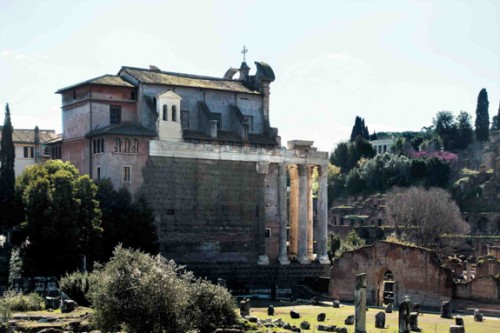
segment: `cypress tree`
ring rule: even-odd
[[[369,133],[368,128],[369,127],[365,126],[365,122],[364,119],[358,116],[356,116],[355,121],[355,123],[352,129],[350,140],[351,142],[355,141],[358,136],[366,140],[369,140]]]
[[[477,106],[476,111],[475,130],[476,140],[483,142],[489,140],[489,115],[488,110],[489,104],[488,97],[486,89],[482,88],[478,96]]]
[[[12,137],[13,133],[13,128],[11,122],[9,106],[6,103],[4,125],[2,129],[2,135],[0,145],[0,209],[4,217],[3,221],[4,221],[3,225],[9,224],[13,218],[11,209],[14,203],[15,172],[14,168],[15,158],[15,150]],[[6,216],[6,220],[4,220]]]

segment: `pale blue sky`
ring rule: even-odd
[[[253,61],[266,61],[273,67],[277,79],[271,86],[271,125],[277,127],[283,140],[302,139],[314,140],[320,149],[330,151],[338,141],[348,138],[356,115],[364,117],[370,131],[418,130],[431,124],[433,116],[439,111],[468,111],[474,118],[477,96],[481,88],[487,88],[490,102],[490,117],[497,114],[500,97],[500,0],[381,1],[239,1],[190,1],[118,0],[114,1],[0,0],[0,103],[10,102],[14,127],[19,128],[49,128],[61,131],[60,95],[53,94],[57,89],[104,74],[116,74],[122,65],[146,67],[151,64],[168,71],[217,76],[221,77],[230,66],[237,67],[242,61],[241,51],[243,44],[248,47],[247,62],[254,68]]]

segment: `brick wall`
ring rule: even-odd
[[[259,254],[263,254],[265,244],[269,246],[269,251],[277,254],[277,249],[272,249],[278,241],[270,244],[264,241],[265,226],[272,229],[271,237],[278,239],[277,224],[277,195],[273,195],[278,171],[271,167],[269,174],[265,175],[256,173],[255,163],[249,162],[174,158],[168,157],[150,157],[143,171],[144,182],[142,191],[154,209],[162,253],[166,257],[181,262],[227,261],[238,262],[257,262]]]
[[[357,250],[344,253],[339,259],[335,261],[332,270],[332,277],[330,285],[330,294],[335,298],[352,301],[354,297],[355,279],[356,274],[367,273],[367,304],[381,304],[383,287],[383,276],[385,272],[390,271],[394,274],[395,303],[397,304],[404,299],[405,295],[409,296],[412,302],[435,307],[440,306],[443,300],[449,300],[452,296],[452,288],[450,272],[440,266],[437,256],[431,251],[422,248],[412,247],[382,241],[370,246],[366,246]]]

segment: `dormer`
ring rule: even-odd
[[[158,120],[157,127],[160,140],[175,141],[182,141],[182,131],[180,115],[180,105],[181,97],[174,93],[174,92],[170,90],[157,95],[156,96],[156,108],[158,115]]]

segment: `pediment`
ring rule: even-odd
[[[157,99],[161,99],[176,100],[181,100],[182,98],[174,92],[172,90],[168,90],[168,91],[163,92],[157,95],[156,96]]]

